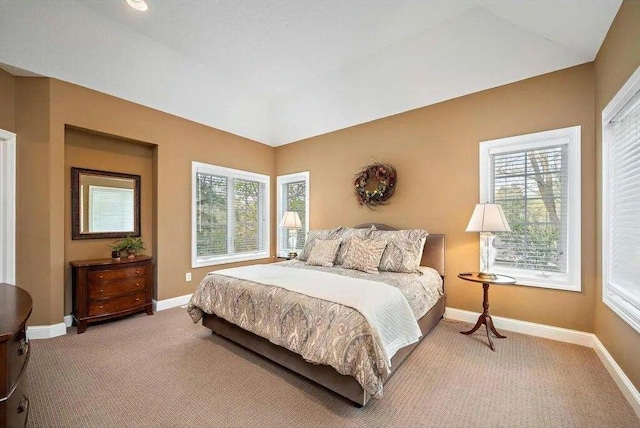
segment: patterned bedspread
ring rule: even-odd
[[[306,360],[313,363],[330,365],[342,374],[353,376],[372,397],[381,398],[388,368],[382,353],[365,318],[356,310],[336,303],[314,298],[280,288],[220,275],[213,272],[203,280],[189,302],[188,311],[193,321],[198,323],[204,312],[216,315],[272,342],[299,354]],[[279,264],[290,268],[319,270],[336,274],[386,283],[399,289],[406,298],[416,318],[421,318],[442,296],[442,279],[434,269],[422,268],[423,274],[382,272],[378,274],[371,274],[339,267],[325,267],[307,266],[303,261],[291,260]]]

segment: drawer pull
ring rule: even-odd
[[[136,270],[136,274],[139,274],[141,272],[138,270]]]
[[[29,344],[26,338],[22,338],[20,342],[20,345],[17,352],[19,357],[20,356],[24,355],[28,352],[29,348]]]
[[[101,275],[98,277],[102,279],[104,277]]]
[[[22,413],[27,411],[29,406],[29,398],[25,395],[23,395],[20,400],[17,410],[17,413]]]
[[[140,300],[139,298],[136,298],[136,302]]]
[[[103,293],[103,289],[100,289],[100,293]]]
[[[139,286],[139,283],[136,283],[136,286]]]
[[[102,306],[101,304],[100,309],[103,309],[103,305]]]

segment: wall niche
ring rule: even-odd
[[[156,257],[156,241],[154,231],[156,230],[155,189],[156,184],[155,173],[157,154],[157,146],[150,144],[78,128],[67,126],[65,130],[65,222],[64,226],[65,236],[64,256],[65,260],[65,315],[72,313],[72,290],[70,261],[104,258],[110,258],[114,238],[72,240],[71,167],[140,175],[140,232],[146,246],[145,254]]]

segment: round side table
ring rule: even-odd
[[[471,330],[461,332],[462,334],[469,335],[475,332],[484,324],[485,326],[490,349],[495,352],[496,350],[490,334],[490,330],[497,338],[506,338],[506,336],[502,335],[496,330],[489,312],[489,286],[492,284],[499,285],[514,284],[516,279],[508,276],[500,275],[495,275],[496,278],[480,277],[478,272],[472,272],[468,273],[459,273],[458,277],[464,280],[482,284],[484,292],[483,295],[483,312],[479,317],[477,322]]]

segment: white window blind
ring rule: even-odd
[[[199,172],[196,177],[197,195],[196,203],[197,235],[197,258],[212,256],[226,255],[228,253],[227,190],[227,178]]]
[[[567,204],[567,145],[552,147],[491,155],[494,170],[493,195],[493,202],[501,204],[511,228],[512,233],[505,233],[500,236],[495,265],[531,270],[567,273],[567,229],[568,225],[566,208]]]
[[[263,222],[262,214],[263,210],[262,203],[263,203],[264,185],[258,182],[248,180],[234,179],[234,211],[235,215],[233,231],[234,235],[233,243],[235,252],[240,253],[255,252],[266,248],[260,232]]]
[[[277,180],[278,186],[277,197],[278,195],[278,254],[283,256],[289,253],[294,245],[293,251],[300,252],[304,246],[308,230],[309,196],[309,172],[303,172],[287,175],[279,176]],[[301,220],[302,228],[297,230],[294,242],[290,242],[288,230],[279,226],[279,221],[287,210],[297,212]]]
[[[104,232],[123,232],[134,231],[134,193],[133,189],[119,188],[89,185],[89,230],[95,233]]]
[[[193,162],[193,249],[192,265],[195,267],[268,257],[269,253],[269,200],[268,196],[269,180],[268,176]]]
[[[484,142],[480,144],[481,202],[495,202],[502,206],[512,231],[498,234],[494,243],[497,253],[494,268],[495,272],[516,277],[519,284],[580,291],[580,126]]]
[[[603,250],[603,301],[636,330],[640,332],[640,257],[640,67],[630,81],[637,83],[625,85],[603,112]]]

